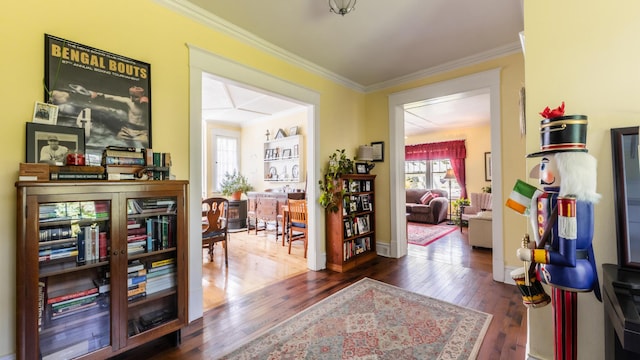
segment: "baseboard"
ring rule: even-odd
[[[389,243],[382,243],[376,242],[376,251],[379,256],[390,257],[390,248],[391,244]]]

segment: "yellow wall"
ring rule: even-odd
[[[444,131],[441,131],[418,135],[408,137],[405,141],[406,145],[436,142],[452,140],[464,140],[467,154],[465,162],[465,167],[467,194],[474,192],[482,192],[482,187],[490,186],[491,182],[485,181],[485,169],[484,156],[485,152],[490,152],[491,148],[491,129],[489,125],[484,126],[468,127]]]
[[[3,247],[0,257],[0,305],[0,327],[5,329],[5,336],[0,337],[0,355],[14,353],[15,303],[15,218],[16,196],[14,184],[17,178],[18,164],[24,161],[25,137],[25,122],[30,121],[35,101],[43,101],[44,53],[44,37],[45,33],[125,56],[151,64],[153,145],[160,151],[172,153],[173,171],[179,180],[188,178],[189,150],[189,64],[187,43],[315,91],[320,95],[320,156],[325,159],[339,146],[348,149],[352,157],[364,137],[352,136],[362,132],[364,113],[364,95],[291,65],[172,12],[150,0],[116,0],[105,2],[61,0],[55,2],[27,0],[3,6],[0,16],[0,31],[2,35],[3,49],[0,59],[0,76],[2,83],[0,94],[3,104],[3,130],[0,135],[0,142],[8,149],[0,157],[0,211],[0,237]]]
[[[530,153],[539,149],[539,138],[536,132],[540,119],[538,113],[547,106],[555,107],[565,100],[567,114],[586,114],[589,120],[587,143],[588,150],[598,161],[597,191],[604,196],[595,207],[595,230],[593,245],[601,281],[602,276],[600,263],[617,263],[615,219],[610,128],[640,125],[640,102],[638,98],[640,51],[638,45],[640,2],[632,0],[625,0],[610,2],[592,2],[587,7],[583,1],[577,0],[554,1],[550,0],[525,1],[526,72],[527,104],[527,149]],[[578,295],[578,359],[604,359],[604,315],[603,304],[597,301],[592,293]],[[549,306],[540,311],[534,310],[529,312],[531,335],[531,354],[543,359],[552,359],[552,329],[551,310]],[[529,167],[535,165],[535,160],[530,160]]]
[[[4,105],[3,126],[0,141],[8,149],[0,157],[0,213],[9,215],[0,217],[0,237],[4,251],[0,253],[0,281],[2,292],[0,296],[0,327],[7,329],[15,328],[15,199],[14,183],[19,163],[24,160],[25,124],[31,118],[34,102],[43,100],[42,80],[44,76],[43,51],[45,33],[146,62],[151,64],[153,129],[153,148],[173,155],[173,172],[179,180],[188,178],[189,150],[189,64],[187,43],[314,91],[320,95],[319,124],[319,159],[325,159],[337,149],[345,149],[352,159],[358,145],[378,141],[389,143],[388,94],[490,69],[501,68],[501,84],[503,147],[503,159],[492,159],[502,163],[504,171],[503,182],[510,185],[525,173],[523,142],[517,134],[517,91],[523,80],[524,69],[521,55],[513,55],[365,95],[299,68],[172,12],[150,0],[115,0],[104,2],[60,0],[55,2],[26,0],[6,6],[0,14],[0,32],[3,36],[3,54],[0,58],[0,76],[3,80],[0,95]],[[389,160],[376,164],[373,173],[378,175],[379,203],[389,202]],[[504,239],[518,239],[526,226],[524,221],[505,212]],[[391,239],[388,208],[380,208],[377,224],[378,239]],[[14,352],[15,333],[7,330],[0,339],[0,356]],[[505,261],[509,262],[516,248],[505,245]],[[551,9],[538,10],[538,19],[547,19]],[[619,95],[615,87],[606,87],[607,93]],[[545,97],[536,104],[558,101]],[[629,35],[621,44],[634,43]],[[538,39],[540,48],[550,39]],[[542,64],[541,68],[550,68],[556,65]],[[625,89],[625,96],[631,96],[631,89]],[[505,198],[510,189],[501,189]],[[578,8],[577,0],[570,3]],[[582,86],[580,90],[594,87]]]

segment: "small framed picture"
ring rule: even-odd
[[[290,126],[289,132],[289,136],[292,136],[297,135],[298,131],[298,126],[292,126],[291,128]]]
[[[356,163],[355,165],[357,174],[368,174],[368,167],[366,163]]]
[[[48,125],[26,122],[26,163],[47,163],[53,165],[64,165],[67,153],[75,151],[84,155],[85,149],[85,134],[84,129],[80,128],[55,125]]]
[[[40,102],[36,102],[34,109],[33,117],[32,121],[35,123],[51,125],[57,125],[58,110],[58,106],[51,104]]]
[[[291,158],[291,149],[287,148],[288,149],[283,149],[282,154],[282,158],[285,159]]]
[[[378,142],[371,142],[371,145],[373,149],[373,160],[371,161],[378,162],[383,162],[384,160],[384,144],[383,140]]]

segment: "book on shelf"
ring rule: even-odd
[[[140,270],[145,269],[145,265],[138,260],[132,260],[128,265],[127,272],[130,273],[135,272]]]
[[[146,292],[143,292],[130,296],[127,297],[127,300],[130,302],[146,297],[147,293]]]
[[[75,284],[71,286],[53,291],[50,288],[47,298],[47,304],[52,304],[64,301],[78,298],[89,295],[98,293],[98,288],[93,284],[93,280],[89,283],[81,284]]]
[[[141,275],[133,277],[128,277],[127,282],[128,286],[136,285],[137,284],[144,283],[147,281],[147,277],[145,273],[144,275]]]
[[[156,272],[160,272],[168,269],[172,269],[175,270],[175,263],[169,263],[164,265],[163,265],[147,269],[147,272],[148,276],[152,276],[152,274]]]
[[[104,173],[50,173],[50,180],[103,180],[105,177]]]
[[[101,278],[103,279],[98,279],[94,280],[94,285],[98,288],[98,292],[102,294],[110,291],[110,283],[109,279],[105,278]]]
[[[137,178],[135,174],[130,174],[114,173],[110,173],[108,174],[107,175],[107,180],[136,180],[136,178]]]
[[[159,277],[166,274],[175,273],[175,264],[169,264],[164,266],[156,268],[151,269],[147,274],[147,280],[150,280],[154,278]]]
[[[103,155],[106,156],[114,157],[133,158],[144,158],[145,156],[144,152],[130,151],[119,150],[111,149],[108,148],[104,150]]]
[[[168,258],[163,260],[153,261],[151,264],[151,268],[154,268],[169,264],[174,264],[175,262],[175,258]]]
[[[71,251],[55,254],[39,256],[39,262],[45,262],[62,259],[68,258],[72,258],[77,256],[78,252],[77,250],[69,250]]]
[[[108,165],[105,167],[107,175],[108,174],[140,174],[144,173],[145,169],[145,167],[141,165]]]
[[[78,173],[101,174],[105,172],[105,168],[103,166],[79,165],[73,165],[59,166],[49,165],[49,173],[68,173],[66,174]]]
[[[149,149],[134,147],[119,146],[111,145],[104,148],[107,150],[112,150],[130,152],[137,152],[144,153],[144,152]]]
[[[111,165],[139,165],[143,166],[147,164],[145,164],[145,159],[143,158],[118,157],[111,156],[102,156],[102,165],[107,167]]]

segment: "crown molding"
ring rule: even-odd
[[[368,86],[362,85],[337,74],[275,45],[185,0],[153,0],[157,3],[175,12],[183,15],[208,27],[221,32],[259,49],[277,58],[333,81],[346,87],[362,93],[367,93],[380,90],[443,73],[523,51],[520,42],[516,42],[480,53],[396,78]]]
[[[209,12],[185,0],[154,0],[155,2],[204,25],[228,35],[257,48],[275,57],[314,73],[329,79],[335,82],[357,91],[364,92],[363,86],[346,78],[332,72],[309,61],[275,45]]]

